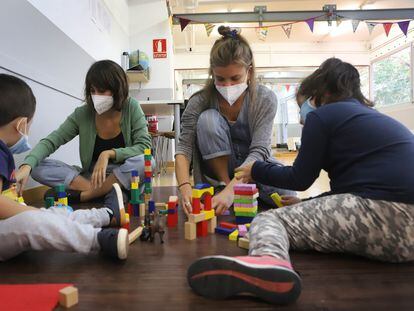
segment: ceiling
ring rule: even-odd
[[[253,12],[255,6],[264,5],[267,7],[267,11],[296,11],[319,10],[326,4],[336,4],[338,10],[380,9],[403,8],[414,8],[414,0],[405,1],[373,0],[347,0],[331,1],[327,0],[323,1],[305,0],[274,0],[262,1],[240,0],[229,1],[217,0],[169,0],[174,14],[185,13],[210,13]],[[265,41],[260,40],[254,28],[246,28],[242,29],[242,33],[248,40],[252,44],[273,44],[313,42],[368,42],[385,31],[380,25],[375,27],[371,35],[369,34],[368,29],[365,23],[361,23],[355,33],[353,33],[351,21],[344,21],[337,27],[335,22],[330,28],[326,22],[315,22],[314,31],[312,34],[306,22],[294,24],[292,30],[290,38],[287,37],[281,27],[269,28]],[[205,30],[204,25],[190,25],[182,33],[179,25],[174,25],[173,30],[174,44],[176,49],[188,48],[191,46],[193,51],[202,46],[211,46],[219,36],[217,32],[216,26],[209,38]],[[259,24],[233,24],[228,26],[241,27],[246,26],[255,27]],[[264,26],[278,24],[278,22],[265,24]]]

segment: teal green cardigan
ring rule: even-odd
[[[77,108],[64,122],[58,129],[54,131],[45,138],[41,139],[35,147],[25,159],[23,164],[28,164],[32,169],[37,166],[40,162],[54,152],[60,147],[79,135],[79,148],[80,158],[82,165],[82,172],[88,171],[91,164],[96,136],[95,111],[86,104]],[[122,107],[122,115],[120,124],[126,147],[122,148],[114,149],[116,154],[115,163],[122,163],[128,158],[138,155],[143,154],[144,150],[151,147],[151,138],[148,132],[145,116],[138,102],[134,98],[129,98],[127,103]]]

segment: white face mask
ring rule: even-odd
[[[239,84],[228,86],[220,86],[215,83],[215,86],[217,90],[230,105],[233,105],[242,94],[247,89],[248,85],[246,82],[244,82]]]
[[[99,115],[111,109],[113,105],[113,98],[112,96],[104,95],[92,95],[92,100],[96,111]]]

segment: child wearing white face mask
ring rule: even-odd
[[[111,226],[121,226],[126,222],[121,190],[116,183],[111,192],[112,204],[99,209],[72,211],[68,208],[54,207],[47,209],[39,209],[17,203],[14,199],[5,193],[14,183],[24,177],[15,173],[15,165],[13,155],[27,151],[30,147],[27,140],[27,136],[36,106],[36,100],[29,86],[23,81],[16,77],[0,73],[0,240],[0,262],[11,258],[27,250],[57,250],[71,252],[88,253],[100,250],[107,256],[125,260],[128,252],[128,233],[126,229],[101,228]]]
[[[204,89],[191,97],[182,118],[181,132],[175,157],[176,163],[176,174],[183,207],[185,212],[192,212],[191,202],[192,188],[190,182],[189,166],[192,162],[195,183],[209,183],[219,188],[224,188],[221,192],[215,195],[212,200],[213,207],[219,215],[229,208],[233,202],[234,169],[241,165],[258,160],[267,161],[272,159],[270,147],[272,128],[277,108],[277,99],[275,94],[264,86],[256,84],[254,59],[253,54],[248,42],[235,30],[222,26],[218,30],[222,37],[215,42],[210,53],[210,73],[211,77]],[[293,191],[258,184],[260,199],[270,206],[275,206],[268,194],[275,193],[293,195]]]
[[[109,200],[106,196],[111,190],[113,183],[118,183],[126,189],[130,189],[130,175],[133,170],[140,172],[140,177],[144,180],[144,150],[151,147],[151,138],[148,132],[145,116],[138,102],[129,96],[129,88],[126,74],[122,68],[114,62],[109,60],[103,60],[93,64],[86,75],[85,84],[85,99],[86,105],[79,107],[66,119],[60,127],[38,143],[26,158],[18,173],[27,177],[31,171],[32,178],[41,183],[51,187],[61,184],[65,184],[70,204],[85,202],[102,197]],[[79,151],[82,168],[75,167],[60,161],[46,158],[69,141],[79,135]],[[56,195],[52,189],[45,195],[50,196]]]

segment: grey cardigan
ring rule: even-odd
[[[271,157],[271,148],[270,150],[272,128],[277,109],[277,98],[274,92],[262,85],[258,85],[255,103],[249,103],[249,115],[248,119],[249,127],[252,139],[249,149],[249,154],[242,165],[258,160],[264,161]],[[216,97],[207,100],[203,93],[199,93],[190,98],[181,120],[181,131],[175,155],[182,154],[193,164],[193,175],[195,183],[206,182],[201,170],[200,163],[202,159],[196,144],[196,136],[197,122],[199,117],[202,112],[208,109],[218,109],[218,98]],[[247,94],[247,100],[250,100],[249,94]]]

